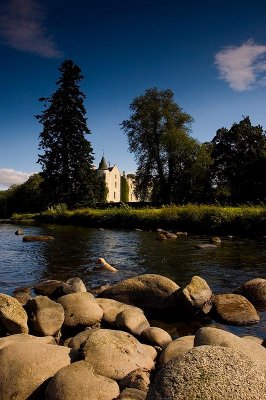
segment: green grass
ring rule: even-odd
[[[124,228],[139,228],[147,230],[153,230],[157,228],[168,229],[175,231],[185,231],[193,233],[234,234],[241,234],[245,235],[260,234],[266,235],[266,206],[248,206],[230,207],[199,205],[191,205],[181,206],[173,206],[158,208],[151,208],[135,209],[128,206],[116,207],[111,207],[103,210],[90,208],[78,209],[70,211],[64,205],[60,205],[50,208],[46,211],[36,214],[13,214],[12,220],[34,219],[40,222],[53,222],[61,224],[71,224],[95,227]]]

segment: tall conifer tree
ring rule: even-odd
[[[41,98],[40,101],[44,102],[45,108],[41,115],[36,116],[39,122],[43,125],[43,129],[39,137],[39,149],[43,150],[43,154],[39,155],[38,163],[42,166],[42,175],[44,179],[42,187],[44,192],[47,197],[50,204],[54,204],[63,202],[72,207],[91,204],[97,200],[101,184],[97,177],[92,164],[94,159],[92,145],[84,136],[91,133],[87,126],[84,103],[85,96],[80,89],[79,83],[83,78],[80,68],[70,60],[65,60],[59,68],[61,75],[57,83],[58,88],[53,95],[47,98]]]

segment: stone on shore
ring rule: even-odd
[[[150,355],[145,348],[138,340],[128,333],[121,331],[117,331],[106,329],[101,329],[92,332],[83,347],[85,359],[91,363],[96,373],[106,376],[112,379],[119,380],[125,377],[129,373],[139,368],[143,368],[149,370],[153,368],[154,364]]]
[[[80,351],[82,347],[89,337],[94,329],[100,329],[100,325],[99,327],[97,323],[95,327],[93,327],[87,328],[83,331],[79,333],[70,339],[68,343],[68,347],[72,348],[73,350]]]
[[[255,278],[242,284],[239,288],[235,290],[235,293],[245,296],[253,305],[262,305],[266,306],[266,279],[259,278]]]
[[[253,400],[261,400],[265,398],[266,388],[266,376],[265,369],[260,366],[245,355],[238,352],[233,349],[219,346],[200,346],[189,351],[171,360],[158,371],[155,378],[152,382],[147,395],[146,400],[205,400],[209,399],[216,400],[242,400],[246,399]]]
[[[135,370],[126,375],[125,377],[118,382],[121,391],[126,389],[127,388],[132,388],[140,390],[147,392],[150,384],[150,372],[147,370],[139,368]]]
[[[131,307],[126,309],[119,313],[116,317],[116,321],[115,323],[117,328],[130,333],[136,336],[140,335],[143,330],[145,330],[150,327],[150,325],[142,310],[139,308],[135,307]]]
[[[36,342],[42,344],[51,344],[56,345],[56,341],[55,341],[54,337],[51,336],[39,337],[27,334],[21,333],[23,334],[15,334],[0,338],[0,349],[1,349],[6,346],[14,344],[19,343],[23,346],[24,342],[31,342],[29,343]]]
[[[102,321],[106,323],[111,326],[115,326],[116,318],[118,314],[125,310],[130,308],[134,308],[134,306],[131,306],[127,304],[122,303],[122,302],[111,299],[105,298],[96,298],[95,300],[99,306],[103,309],[103,316]]]
[[[195,346],[209,345],[210,346],[221,346],[230,348],[242,353],[258,364],[260,364],[265,370],[266,364],[266,350],[263,346],[252,341],[247,339],[241,338],[229,332],[220,329],[209,327],[204,327],[199,329],[196,333],[194,343]]]
[[[61,369],[57,372],[48,384],[45,395],[45,400],[112,400],[119,395],[119,386],[115,381],[107,377],[96,374],[89,362],[83,360],[76,362]]]
[[[144,342],[153,346],[158,346],[162,349],[166,348],[172,341],[172,339],[170,335],[163,329],[158,327],[148,327],[148,328],[142,331],[140,337],[141,341],[145,341]]]
[[[213,303],[214,319],[220,320],[225,323],[235,325],[242,325],[254,323],[259,322],[260,318],[255,308],[246,298],[241,295],[235,294],[220,294],[213,297]]]
[[[86,286],[85,285],[83,281],[78,277],[74,277],[69,279],[68,279],[63,287],[64,294],[67,294],[81,292],[87,292]]]
[[[146,398],[146,392],[143,391],[138,389],[132,388],[125,388],[127,389],[123,390],[117,398],[117,400],[145,400]]]
[[[43,399],[47,381],[50,378],[60,369],[71,363],[71,349],[64,347],[55,345],[43,344],[34,341],[30,341],[6,346],[0,350],[0,399],[7,400],[15,399],[20,400],[30,399],[31,400],[38,400]]]
[[[46,296],[37,296],[27,302],[25,308],[28,314],[28,323],[31,333],[41,336],[53,336],[57,334],[61,328],[63,324],[64,320],[64,310],[61,304],[55,302],[50,299]]]
[[[64,326],[69,327],[88,326],[92,326],[97,323],[101,321],[103,315],[103,311],[101,307],[97,304],[92,294],[85,292],[80,292],[76,293],[73,293],[62,296],[57,301],[63,306],[65,315]]]
[[[194,335],[187,335],[189,336],[184,336],[172,341],[162,352],[160,355],[159,361],[159,365],[163,365],[165,364],[172,359],[190,350],[194,347]]]
[[[211,310],[212,304],[212,292],[210,288],[205,280],[198,276],[193,276],[189,284],[183,289],[178,292],[177,299],[177,305],[179,310],[183,313],[190,315],[194,315],[198,313],[207,314]]]
[[[56,299],[62,295],[63,293],[63,286],[66,284],[62,281],[54,280],[48,280],[43,282],[42,282],[34,286],[33,289],[36,295],[40,295],[47,296],[52,299]]]
[[[130,278],[116,284],[100,293],[99,297],[113,299],[121,302],[139,307],[145,312],[148,311],[157,311],[167,310],[175,307],[175,298],[176,292],[180,287],[170,279],[160,275],[152,274],[145,274]]]
[[[27,314],[18,300],[8,295],[0,293],[0,323],[9,334],[24,333],[28,333]]]

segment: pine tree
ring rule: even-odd
[[[98,200],[98,195],[101,190],[101,184],[96,177],[96,173],[93,168],[93,150],[91,144],[84,136],[91,133],[87,126],[87,122],[85,117],[86,111],[84,105],[84,100],[86,96],[80,90],[79,82],[83,79],[80,68],[70,60],[65,60],[59,68],[61,75],[59,79],[56,83],[58,87],[54,94],[47,98],[41,98],[40,101],[44,103],[45,109],[42,114],[36,116],[39,122],[43,125],[43,129],[39,136],[39,149],[43,151],[43,154],[39,154],[38,162],[42,167],[42,176],[44,180],[42,187],[44,193],[48,199],[48,204],[65,203],[71,207],[83,205],[90,205]]]

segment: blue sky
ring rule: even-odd
[[[129,116],[129,105],[135,97],[144,93],[146,89],[156,86],[160,89],[172,89],[177,103],[195,119],[192,125],[192,136],[202,142],[211,140],[218,129],[224,126],[229,128],[235,122],[239,122],[243,116],[249,115],[253,125],[259,124],[266,128],[266,2],[261,0],[159,0],[74,0],[0,0],[0,188],[5,188],[14,183],[22,183],[30,173],[40,171],[40,166],[36,163],[38,156],[38,136],[42,127],[33,116],[42,112],[42,104],[38,102],[38,98],[50,96],[56,89],[55,83],[59,76],[58,66],[66,59],[71,59],[80,66],[84,77],[81,88],[87,97],[85,104],[87,112],[88,125],[93,133],[88,137],[94,149],[96,166],[104,152],[106,159],[128,173],[135,172],[134,156],[128,152],[127,138],[118,125]]]

